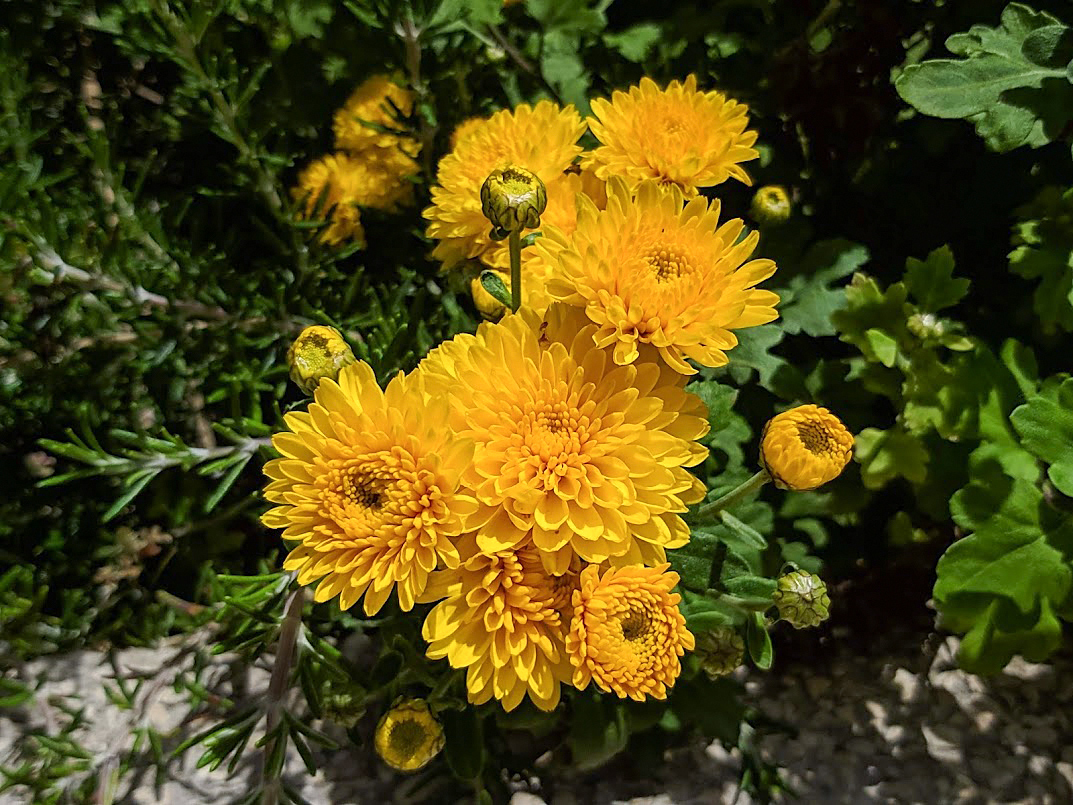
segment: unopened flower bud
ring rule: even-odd
[[[779,185],[767,185],[758,189],[754,195],[750,210],[752,218],[761,225],[775,226],[786,222],[792,214],[792,202],[786,189]]]
[[[312,394],[321,380],[326,377],[335,380],[343,367],[355,363],[356,359],[351,349],[337,329],[328,326],[316,325],[305,328],[291,346],[288,352],[288,361],[291,379],[307,394]]]
[[[426,701],[422,699],[399,699],[379,721],[375,734],[375,748],[377,753],[386,764],[399,771],[415,771],[427,765],[444,746],[444,737],[442,727],[432,714]]]
[[[760,461],[778,487],[783,489],[806,490],[814,489],[837,477],[851,459],[854,439],[839,419],[824,408],[813,405],[803,405],[776,415],[765,426],[761,440]]]
[[[716,679],[730,674],[742,664],[745,648],[744,640],[735,630],[728,627],[719,627],[700,635],[697,640],[696,653],[700,657],[703,669],[710,678]]]
[[[826,586],[818,576],[804,571],[796,571],[778,578],[777,588],[773,596],[780,618],[789,623],[796,629],[817,626],[829,617],[830,600]]]
[[[500,319],[506,311],[506,306],[492,295],[484,286],[479,275],[471,279],[470,286],[471,294],[475,305],[478,311],[485,320],[495,321]],[[509,292],[510,284],[509,275],[497,270],[496,272]]]
[[[366,712],[365,703],[367,691],[356,685],[332,686],[324,695],[322,703],[323,717],[347,729],[354,727]]]
[[[483,214],[493,225],[492,238],[500,241],[513,232],[519,232],[526,228],[535,228],[540,226],[540,217],[547,205],[547,193],[544,183],[532,172],[516,166],[510,166],[492,172],[482,185],[480,193]]]

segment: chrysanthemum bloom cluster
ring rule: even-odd
[[[292,193],[300,205],[299,213],[305,218],[324,217],[330,222],[320,235],[321,241],[333,246],[349,240],[364,244],[365,238],[359,209],[363,207],[392,211],[412,202],[413,186],[408,177],[419,172],[415,158],[420,150],[419,141],[405,132],[400,118],[412,113],[413,93],[399,85],[390,76],[378,75],[367,80],[357,88],[345,105],[336,112],[334,122],[336,152],[314,161],[303,170]]]

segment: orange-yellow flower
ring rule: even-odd
[[[401,608],[410,611],[436,566],[456,567],[460,558],[451,537],[460,534],[464,516],[474,512],[474,500],[458,490],[459,475],[472,459],[472,443],[441,426],[448,415],[444,401],[426,396],[416,376],[396,376],[382,392],[369,366],[362,361],[343,368],[337,382],[327,378],[319,382],[309,411],[285,414],[288,431],[274,435],[273,444],[283,457],[266,463],[266,498],[277,505],[262,516],[264,525],[284,529],[283,539],[297,543],[283,564],[285,569],[296,571],[299,584],[319,581],[314,600],[325,601],[338,596],[341,609],[350,609],[363,594],[365,613],[376,614],[396,587]]]
[[[837,417],[824,408],[812,404],[795,407],[777,415],[766,424],[761,440],[761,462],[777,485],[783,489],[806,490],[814,489],[832,480],[840,474],[851,458],[855,439]]]
[[[583,164],[592,168],[601,180],[620,175],[634,185],[646,179],[652,179],[665,186],[677,186],[687,198],[695,197],[698,188],[713,186],[733,177],[747,184],[752,183],[740,163],[757,158],[758,153],[753,147],[757,134],[748,130],[747,107],[715,91],[697,91],[695,76],[691,75],[684,82],[672,81],[663,91],[648,77],[627,92],[615,91],[610,102],[599,98],[591,102],[594,118],[589,120],[590,129],[602,145],[587,155]]]
[[[694,636],[689,632],[678,608],[681,596],[671,591],[680,579],[677,573],[667,572],[668,564],[653,568],[631,566],[609,569],[601,576],[598,567],[591,566],[582,571],[580,588],[574,592],[572,618],[566,644],[571,663],[574,667],[573,684],[583,690],[593,678],[601,690],[640,701],[649,696],[662,700],[681,672],[680,656],[695,646]]]
[[[415,96],[411,91],[397,84],[388,75],[374,75],[358,86],[344,105],[335,113],[333,124],[337,148],[359,153],[371,147],[393,149],[402,145],[411,157],[417,154],[417,142],[412,138],[400,136],[402,125],[399,118],[411,115]]]
[[[494,697],[510,712],[527,696],[543,711],[553,710],[560,700],[560,683],[569,682],[571,671],[564,652],[565,625],[558,609],[553,578],[546,573],[535,547],[528,545],[487,554],[480,552],[472,538],[461,542],[464,560],[457,569],[437,572],[423,599],[428,600],[444,597],[428,614],[422,633],[429,646],[426,654],[433,659],[447,659],[453,668],[466,668],[469,701],[480,705]]]
[[[491,227],[481,210],[480,187],[491,172],[509,165],[522,167],[539,177],[552,193],[551,185],[582,151],[577,141],[586,127],[573,106],[564,109],[549,101],[542,101],[533,106],[521,104],[514,109],[497,112],[481,125],[474,126],[459,138],[456,147],[440,161],[437,176],[438,185],[432,188],[432,205],[422,213],[429,220],[428,235],[439,242],[432,253],[448,269],[465,259],[482,258],[494,245],[489,236]]]
[[[600,347],[613,347],[614,361],[622,366],[636,361],[642,344],[654,345],[668,366],[685,375],[696,371],[685,361],[688,357],[705,366],[721,366],[727,362],[726,352],[738,343],[732,330],[766,323],[776,318],[777,294],[753,287],[773,273],[776,265],[769,259],[747,260],[759,241],[755,231],[742,238],[744,223],[738,218],[719,225],[720,204],[697,197],[685,205],[677,187],[663,192],[654,182],[643,182],[634,194],[620,178],[609,180],[607,210],[601,210],[585,196],[580,196],[576,228],[571,236],[549,225],[534,245],[534,261],[549,278],[546,287],[551,297],[581,308],[597,326],[596,341]]]
[[[461,335],[433,350],[420,367],[432,392],[450,396],[452,411],[451,428],[476,444],[474,459],[461,481],[479,500],[479,511],[466,519],[466,529],[476,531],[478,546],[486,553],[510,550],[532,539],[551,573],[563,574],[575,554],[586,562],[657,563],[664,561],[664,549],[686,544],[690,532],[679,514],[705,494],[703,484],[685,469],[702,461],[708,451],[696,441],[708,430],[705,407],[699,398],[683,390],[680,376],[649,360],[619,367],[593,341],[593,328],[578,311],[555,304],[543,319],[527,311],[507,315],[497,324],[482,324],[475,335]]]

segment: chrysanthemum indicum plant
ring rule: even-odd
[[[541,750],[563,747],[577,766],[591,765],[624,747],[630,730],[711,726],[713,709],[736,696],[728,677],[746,660],[766,669],[772,660],[767,628],[782,620],[799,629],[824,621],[831,600],[818,576],[787,561],[748,518],[748,500],[768,481],[781,490],[812,490],[838,476],[851,457],[853,438],[832,413],[808,403],[773,416],[763,432],[755,476],[717,497],[710,495],[709,412],[697,381],[732,360],[739,331],[776,320],[779,297],[762,286],[777,266],[756,254],[760,234],[724,212],[717,194],[725,181],[750,182],[745,165],[757,156],[746,107],[690,77],[661,88],[651,81],[592,103],[593,118],[545,100],[461,123],[440,163],[426,218],[432,258],[470,283],[484,324],[437,346],[411,371],[380,386],[369,365],[355,359],[339,332],[321,325],[300,336],[291,349],[292,374],[313,401],[285,416],[286,430],[273,438],[280,457],[268,463],[264,525],[280,531],[289,551],[282,566],[319,601],[352,613],[370,634],[393,622],[365,664],[397,654],[396,672],[363,693],[362,706],[378,718],[374,747],[392,768],[410,772],[433,761],[442,746],[456,776],[479,778],[489,731],[528,727]],[[382,77],[363,85],[334,121],[341,153],[307,169],[298,195],[306,205],[330,203],[325,243],[360,236],[357,200],[398,199],[379,177],[401,174],[417,145],[390,125],[413,103],[407,90]]]

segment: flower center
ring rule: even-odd
[[[685,274],[691,273],[691,266],[687,258],[674,247],[658,246],[649,251],[644,258],[655,275],[656,281],[662,283],[679,279]]]
[[[638,642],[649,636],[651,629],[651,618],[648,612],[643,608],[633,607],[620,622],[623,639],[629,642]]]
[[[822,424],[812,421],[796,422],[798,437],[802,444],[807,450],[815,455],[822,455],[830,452],[830,445],[831,441],[829,432]]]
[[[383,485],[383,479],[378,479],[374,476],[355,468],[343,476],[341,492],[343,496],[352,503],[364,509],[377,510],[381,508],[381,489]]]
[[[404,758],[410,758],[417,754],[424,744],[427,736],[426,728],[416,720],[406,719],[398,722],[391,727],[389,739],[389,744],[393,752]]]

